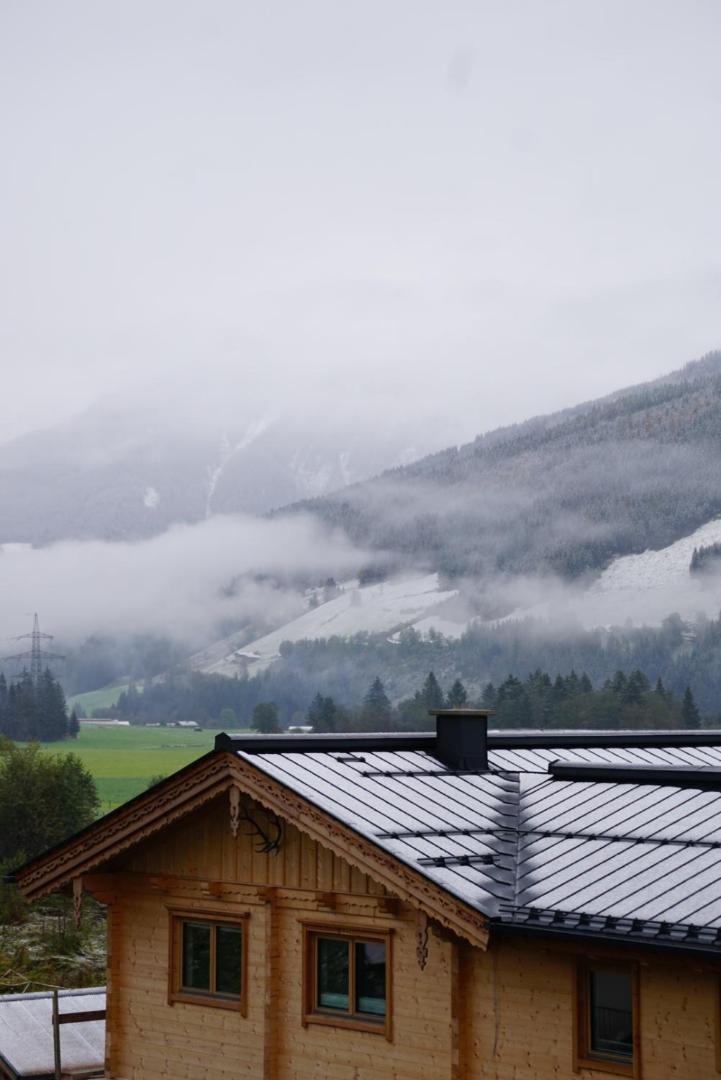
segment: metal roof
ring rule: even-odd
[[[0,995],[0,1060],[12,1077],[38,1080],[54,1077],[54,1063],[52,1013],[52,993],[29,993],[12,995]],[[105,1020],[95,1020],[62,1025],[60,1029],[62,1070],[89,1072],[103,1069],[105,1049]],[[105,987],[84,989],[64,990],[59,993],[61,1012],[92,1012],[105,1009],[106,1001]]]
[[[714,731],[704,745],[704,732],[674,733],[671,745],[659,745],[662,734],[613,733],[613,745],[603,745],[597,733],[558,733],[571,746],[555,745],[546,733],[492,733],[488,737],[489,771],[449,770],[427,749],[429,736],[403,737],[339,738],[326,736],[304,742],[239,739],[233,747],[239,755],[499,924],[536,932],[590,935],[698,950],[721,952],[721,791],[717,780],[701,782],[721,768],[721,737]]]

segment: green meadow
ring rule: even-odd
[[[95,727],[81,724],[80,733],[76,739],[42,745],[43,751],[49,753],[73,752],[85,763],[95,779],[101,803],[101,812],[105,813],[146,789],[150,780],[160,776],[166,776],[188,764],[213,748],[216,730],[195,731],[165,727]]]
[[[86,716],[91,717],[94,709],[109,709],[116,705],[122,692],[128,689],[128,683],[122,683],[68,697],[68,710],[80,706]]]

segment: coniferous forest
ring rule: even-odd
[[[268,734],[282,730],[283,723],[306,724],[321,732],[345,731],[420,730],[433,726],[430,710],[476,706],[493,710],[492,726],[502,728],[535,728],[642,729],[701,728],[703,721],[690,686],[675,694],[659,677],[654,684],[638,668],[628,673],[619,670],[595,688],[586,672],[554,676],[537,668],[523,679],[511,674],[496,684],[488,681],[479,693],[470,692],[460,677],[444,687],[433,671],[429,671],[412,694],[393,703],[380,676],[375,675],[362,695],[354,703],[317,689],[303,713],[286,700],[274,701],[274,683],[261,680],[233,680],[197,674],[148,687],[140,694],[136,689],[122,695],[114,713],[135,723],[154,722],[164,723],[193,718],[211,727],[251,727]],[[266,694],[250,708],[245,702],[259,694]]]
[[[0,673],[0,734],[16,741],[54,741],[78,734],[78,721],[74,713],[68,714],[64,690],[59,682],[47,668],[36,682],[26,670],[16,679],[8,681],[4,675]]]

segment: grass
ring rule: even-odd
[[[94,709],[108,709],[116,705],[121,693],[129,688],[127,683],[119,684],[75,695],[68,698],[68,709],[70,710],[78,706],[82,708],[86,716],[91,717]]]
[[[216,730],[196,731],[172,728],[116,727],[93,727],[82,724],[77,739],[43,744],[43,751],[51,753],[74,752],[92,773],[96,783],[103,814],[145,790],[151,778],[169,775],[212,749]]]

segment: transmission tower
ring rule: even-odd
[[[32,632],[16,637],[18,641],[30,639],[31,643],[30,650],[5,657],[5,661],[30,661],[29,669],[31,678],[36,685],[39,681],[43,670],[49,660],[62,660],[66,658],[62,655],[47,651],[42,646],[42,641],[53,641],[53,635],[40,633],[38,616],[35,612]]]

